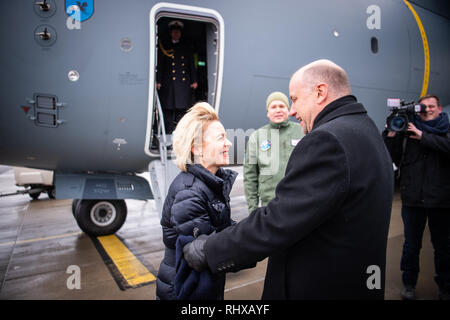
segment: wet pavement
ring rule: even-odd
[[[19,195],[0,197],[0,300],[11,299],[119,299],[123,300],[130,299],[151,300],[155,299],[155,282],[140,287],[121,290],[93,243],[92,239],[81,231],[73,217],[71,209],[72,200],[50,200],[46,194],[42,194],[38,200],[33,200],[27,195]],[[164,248],[158,214],[153,201],[127,200],[128,212],[127,220],[117,235],[137,258],[147,267],[150,272],[156,275],[164,253]],[[400,259],[403,242],[403,226],[400,214],[400,200],[396,194],[391,219],[387,255],[386,286],[386,299],[393,300],[400,299],[401,284]],[[254,268],[227,274],[225,300],[247,300],[260,299],[263,286],[267,260],[263,260]],[[433,279],[434,275],[433,253],[428,228],[425,229],[421,255],[421,271],[416,291],[419,299],[437,299],[438,291]],[[243,188],[242,167],[234,167],[240,174],[233,188],[231,195],[232,219],[239,221],[248,215]],[[14,177],[12,168],[0,166],[0,193],[16,192],[19,188],[14,185]],[[73,287],[73,266],[78,267],[80,290]]]

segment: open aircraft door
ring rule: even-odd
[[[172,143],[171,136],[165,132],[162,108],[156,88],[156,74],[158,66],[158,36],[162,34],[157,30],[164,27],[168,21],[174,19],[181,20],[190,27],[190,39],[197,43],[196,54],[196,66],[199,73],[199,89],[195,97],[194,101],[206,101],[212,105],[215,110],[219,113],[219,107],[222,83],[224,51],[224,24],[223,19],[217,11],[211,9],[168,3],[158,3],[151,9],[149,20],[150,24],[149,81],[147,132],[145,148],[145,153],[153,159],[149,162],[150,183],[158,211],[161,217],[164,201],[171,183],[179,172],[174,160],[174,155],[171,148]]]

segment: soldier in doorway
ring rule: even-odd
[[[159,55],[157,77],[157,88],[163,112],[165,128],[167,134],[171,134],[175,127],[178,121],[192,105],[192,93],[191,89],[197,89],[198,85],[197,80],[197,72],[194,65],[193,53],[190,47],[185,44],[182,39],[182,32],[184,25],[181,21],[172,21],[167,25],[169,26],[170,40],[166,43],[159,42]]]

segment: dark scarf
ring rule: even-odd
[[[450,124],[448,116],[445,112],[441,112],[441,114],[435,119],[429,121],[425,121],[421,119],[419,115],[415,114],[414,119],[414,123],[417,128],[418,129],[425,132],[435,134],[444,134],[448,132],[450,127]]]

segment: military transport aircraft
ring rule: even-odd
[[[217,111],[235,146],[231,153],[232,162],[241,164],[246,136],[266,122],[264,107],[267,94],[276,89],[288,93],[289,78],[299,67],[321,58],[330,59],[343,67],[348,73],[354,95],[364,104],[381,131],[387,115],[386,98],[414,100],[427,92],[437,94],[445,106],[450,100],[449,44],[450,30],[448,3],[432,1],[380,0],[313,1],[287,0],[182,0],[166,2],[147,0],[22,0],[0,2],[1,67],[0,82],[0,164],[54,170],[55,198],[73,199],[73,213],[81,229],[94,236],[115,233],[125,221],[127,211],[125,199],[155,199],[160,212],[169,184],[178,171],[171,160],[170,137],[165,134],[155,80],[158,63],[158,41],[168,36],[168,23],[174,19],[184,22],[183,37],[193,47],[199,78],[199,86],[195,92],[195,99],[208,101]],[[151,185],[137,173],[150,171]]]

